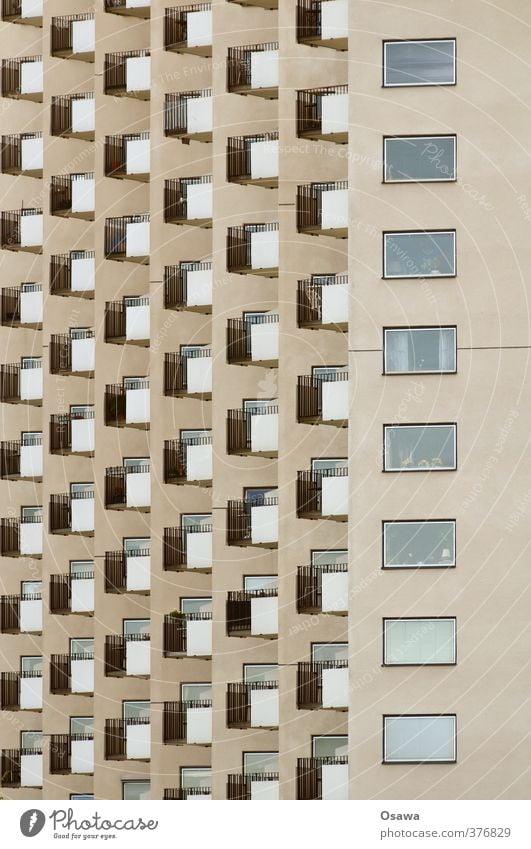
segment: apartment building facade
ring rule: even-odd
[[[486,10],[481,4],[328,0],[221,0],[177,5],[166,0],[2,0],[2,65],[0,402],[1,406],[0,795],[10,799],[314,800],[369,798],[527,798],[531,744],[528,732],[529,594],[526,558],[528,469],[525,407],[529,337],[525,255],[527,239],[525,140],[525,35],[508,0]]]

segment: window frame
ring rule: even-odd
[[[457,37],[440,37],[438,38],[386,39],[382,40],[382,88],[403,88],[449,86],[455,86],[457,83]],[[397,83],[388,83],[386,80],[387,58],[387,45],[401,43],[407,44],[416,43],[435,43],[438,42],[449,42],[453,43],[453,81],[447,82],[425,82]]]
[[[409,519],[407,520],[382,520],[382,570],[421,569],[441,569],[456,568],[457,564],[457,524],[456,519]],[[421,524],[443,524],[450,523],[453,527],[453,562],[449,564],[425,564],[421,565],[415,564],[401,564],[396,566],[386,564],[386,525],[399,524],[403,525],[410,524]]]
[[[454,228],[438,228],[434,229],[388,230],[382,231],[382,280],[434,280],[453,279],[457,277],[457,230]],[[391,236],[423,234],[427,236],[431,236],[449,233],[453,233],[454,237],[453,242],[453,272],[435,275],[425,274],[387,274],[386,242],[387,237]]]
[[[147,779],[122,779],[121,784],[121,791],[122,789],[121,797],[123,801],[147,801],[140,799],[131,800],[125,799],[124,793],[125,785],[138,784],[149,784],[149,792],[151,792],[151,782],[149,778]]]
[[[422,423],[406,423],[400,424],[394,423],[385,423],[383,426],[383,441],[382,448],[383,466],[382,471],[385,473],[405,473],[410,474],[415,473],[438,472],[455,472],[458,467],[457,463],[458,459],[457,440],[457,422],[424,422]],[[449,427],[453,429],[454,435],[454,449],[453,453],[454,459],[454,466],[411,468],[405,467],[399,467],[388,468],[386,464],[386,433],[387,429],[411,428],[430,428],[432,427]]]
[[[384,714],[382,718],[382,765],[433,764],[446,764],[457,763],[458,752],[457,747],[457,713],[429,713],[424,714],[418,713],[413,714]],[[454,720],[454,734],[453,759],[444,759],[400,760],[386,760],[386,720],[400,718],[428,718],[431,717],[452,717]]]
[[[384,135],[382,141],[383,147],[382,160],[383,164],[382,181],[385,185],[400,184],[439,183],[450,183],[457,182],[458,175],[457,148],[457,133],[439,133],[437,134],[410,134]],[[447,177],[416,179],[387,179],[387,143],[394,141],[412,139],[434,139],[436,138],[448,138],[453,139],[454,173],[454,177]]]
[[[457,325],[412,325],[410,326],[397,326],[383,327],[383,339],[382,343],[383,363],[383,369],[382,374],[386,376],[415,375],[448,375],[457,373],[457,353],[458,349],[457,338]],[[406,371],[388,371],[386,359],[387,351],[387,333],[403,331],[421,331],[423,330],[452,330],[454,338],[454,368],[450,370],[428,370]]]
[[[444,667],[457,665],[457,616],[394,616],[394,617],[382,617],[382,666],[387,668],[406,667]],[[449,621],[453,623],[453,660],[440,662],[434,661],[413,663],[407,662],[389,662],[386,658],[387,641],[386,640],[386,623],[400,621],[432,622],[437,621]]]

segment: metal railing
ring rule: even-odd
[[[18,556],[20,553],[20,520],[13,518],[2,518],[0,521],[0,554],[3,556]]]
[[[42,216],[42,209],[38,208],[25,208],[20,210],[0,211],[0,248],[8,250],[16,250],[22,247],[21,242],[21,217],[36,215]],[[38,248],[35,252],[42,253],[42,246],[33,246]]]
[[[271,781],[279,782],[279,772],[263,772],[252,774],[248,773],[242,774],[229,774],[227,786],[227,800],[251,800],[252,794],[252,783],[260,781],[266,782]]]
[[[17,672],[2,672],[0,675],[0,710],[17,710],[20,706],[20,683],[21,675]]]
[[[71,654],[52,654],[50,661],[50,692],[53,694],[69,694],[71,686]]]
[[[296,119],[297,133],[298,137],[303,137],[311,138],[322,134],[322,97],[331,95],[346,94],[348,90],[348,85],[338,85],[311,89],[297,90],[296,111]]]
[[[212,261],[198,262],[182,262],[178,265],[168,266],[164,267],[164,307],[167,309],[186,309],[188,302],[188,273],[196,271],[212,271]]]
[[[0,155],[1,169],[3,173],[18,174],[23,173],[22,162],[22,144],[25,139],[29,139],[42,138],[42,132],[33,132],[31,133],[24,133],[18,134],[2,135],[1,140],[1,151]],[[42,167],[39,169],[32,169],[42,171]]]
[[[55,255],[51,255],[50,260],[49,276],[50,282],[50,293],[57,295],[73,295],[82,296],[87,293],[84,289],[83,291],[72,290],[72,261],[78,259],[95,258],[95,251],[71,251],[70,253]]]
[[[149,214],[136,214],[138,215],[123,216],[105,219],[104,244],[104,251],[106,259],[126,259],[127,237],[127,224],[149,223],[150,219]]]
[[[227,141],[226,157],[227,163],[227,182],[237,182],[243,180],[249,180],[252,178],[251,167],[251,149],[253,143],[258,142],[278,140],[279,136],[278,131],[253,135],[229,137]]]
[[[201,445],[212,445],[212,435],[191,438],[184,441],[180,440],[165,440],[163,451],[163,475],[164,483],[183,484],[187,482],[188,469],[187,468],[187,446],[192,445],[196,446]]]
[[[105,136],[104,161],[104,171],[106,176],[111,177],[123,177],[128,176],[127,165],[127,142],[134,140],[149,140],[150,136],[149,132],[136,133],[120,135]]]
[[[299,662],[297,665],[297,709],[314,709],[322,707],[323,701],[323,680],[322,675],[323,669],[331,669],[348,668],[348,660],[337,660],[333,661],[307,662]]]
[[[163,744],[185,744],[187,741],[187,711],[193,709],[212,708],[212,700],[187,700],[185,701],[176,701],[164,702],[163,709]]]
[[[123,634],[121,635],[109,635],[105,636],[104,651],[104,673],[106,677],[119,676],[127,675],[126,662],[126,647],[128,642],[139,642],[150,641],[150,634]]]
[[[336,181],[338,182],[316,183],[297,186],[296,203],[296,210],[297,232],[311,232],[322,228],[322,193],[325,191],[332,191],[348,189],[348,181]]]
[[[104,730],[104,756],[105,760],[122,760],[127,758],[127,727],[134,725],[138,726],[145,725],[150,725],[150,717],[131,717],[124,719],[106,719]]]
[[[316,565],[310,565],[298,567],[297,572],[297,588],[296,592],[297,606],[297,612],[301,613],[314,612],[321,612],[322,606],[322,577],[323,573],[344,573],[348,572],[348,563],[334,563],[336,564]]]
[[[20,287],[7,287],[1,289],[0,313],[1,311],[1,322],[3,326],[14,326],[20,323],[21,314],[20,310],[21,302],[21,292]]]
[[[252,232],[278,231],[279,227],[278,222],[271,222],[260,224],[246,224],[242,226],[234,227],[229,227],[227,231],[227,271],[234,273],[241,273],[252,270],[251,242]]]
[[[297,800],[317,800],[322,799],[322,767],[325,765],[341,765],[348,764],[348,756],[330,756],[319,758],[314,757],[297,759]]]
[[[52,56],[62,56],[72,54],[73,48],[73,22],[80,21],[94,20],[94,13],[92,12],[78,14],[52,17],[50,30],[51,40],[50,52]]]
[[[201,3],[193,5],[169,8],[166,8],[164,12],[164,49],[177,51],[186,47],[188,40],[188,33],[187,16],[189,12],[211,11],[211,3]]]
[[[212,96],[212,89],[204,89],[175,93],[166,93],[164,103],[164,135],[171,137],[178,137],[190,135],[193,137],[194,133],[189,133],[188,122],[188,102],[194,99]],[[206,131],[201,130],[199,134],[203,135]]]
[[[322,324],[322,303],[323,287],[337,285],[348,285],[348,275],[330,274],[332,275],[314,275],[312,278],[298,281],[297,294],[297,321],[299,327],[310,327]],[[349,317],[345,316],[345,324]]]
[[[7,634],[15,634],[20,632],[20,595],[2,595],[0,598],[0,632]]]
[[[279,46],[278,42],[264,43],[242,46],[229,47],[227,57],[227,91],[232,92],[250,89],[252,84],[252,76],[251,57],[253,53],[262,52],[274,51],[278,50]]]
[[[228,683],[226,697],[226,723],[228,728],[247,728],[251,726],[251,692],[259,690],[278,690],[278,681],[263,681],[248,683],[242,682],[232,683]]]
[[[344,382],[348,381],[348,372],[339,372],[330,373],[306,375],[298,377],[297,386],[297,418],[299,422],[312,422],[322,419],[323,409],[323,393],[322,391],[323,383],[340,382]]]
[[[255,409],[236,409],[227,411],[227,452],[230,454],[246,454],[251,453],[252,449],[251,435],[252,417],[262,415],[273,415],[278,414],[279,408],[277,404],[272,404],[266,407],[258,407]]]
[[[163,652],[165,656],[176,654],[186,654],[187,648],[187,621],[212,621],[212,612],[200,612],[198,613],[174,613],[165,615],[163,625]]]
[[[123,593],[126,589],[127,585],[126,576],[126,558],[124,550],[105,552],[104,565],[105,593]]]
[[[79,100],[94,99],[94,92],[88,92],[69,95],[52,96],[51,101],[51,136],[67,136],[76,132],[73,128],[73,110],[72,105],[74,101]],[[82,132],[94,133],[94,129]]]
[[[233,591],[229,591],[227,596],[226,611],[226,628],[228,636],[246,636],[250,635],[252,626],[252,598],[273,598],[278,597],[278,589],[274,588],[251,591],[245,590]]]
[[[150,49],[140,49],[121,52],[109,53],[105,53],[104,66],[104,94],[123,95],[128,94],[127,87],[127,58],[133,58],[150,57]]]
[[[16,58],[10,58],[2,59],[1,64],[1,92],[3,97],[18,97],[23,94],[21,85],[22,79],[22,65],[25,63],[42,62],[42,55],[33,55]],[[42,101],[42,92],[39,92],[40,97]]]
[[[116,467],[108,467],[105,471],[105,507],[122,506],[126,506],[126,485],[127,469],[121,465]]]
[[[195,219],[189,219],[188,212],[188,204],[187,189],[189,185],[212,185],[212,178],[209,174],[201,177],[173,178],[164,180],[164,198],[163,202],[164,216],[165,223],[184,222]]]
[[[320,515],[322,507],[322,481],[323,477],[342,477],[348,475],[348,467],[340,467],[324,470],[318,470],[299,471],[297,474],[296,497],[296,511],[298,517],[303,517],[309,515]]]

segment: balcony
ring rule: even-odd
[[[339,427],[347,427],[349,414],[349,394],[348,371],[338,369],[316,369],[311,375],[299,376],[297,384],[297,420],[302,423],[311,424],[330,424]]]
[[[297,472],[297,517],[311,519],[328,518],[340,521],[347,521],[348,515],[348,469],[346,465],[342,467]]]
[[[296,24],[298,43],[305,44],[312,47],[325,47],[345,52],[348,48],[348,5],[347,0],[298,0]]]
[[[42,329],[43,311],[43,300],[42,283],[24,283],[19,286],[1,289],[0,307],[1,322],[3,326],[14,327],[26,327],[36,329]]]
[[[308,279],[298,281],[297,298],[297,320],[299,328],[314,329],[329,329],[343,332],[348,329],[349,297],[349,280],[347,274],[332,274],[328,275],[314,275]]]
[[[142,512],[149,512],[151,503],[150,482],[150,467],[148,463],[141,462],[127,466],[107,467],[105,473],[105,508],[118,510],[133,509]]]
[[[193,54],[204,57],[212,57],[212,12],[210,3],[202,3],[192,5],[165,9],[164,18],[164,48],[169,51]]]
[[[93,92],[85,92],[76,94],[56,96],[51,97],[51,136],[74,138],[93,141],[95,137],[95,101]]]
[[[104,8],[105,12],[128,16],[132,16],[146,19],[150,17],[151,4],[151,0],[104,0]]]
[[[148,183],[150,172],[150,132],[144,132],[124,135],[105,136],[104,172],[107,177],[136,180]]]
[[[92,733],[72,733],[68,734],[50,734],[50,764],[49,768],[52,775],[91,775],[94,771],[94,737]]]
[[[42,28],[43,4],[44,0],[2,0],[2,21],[30,25]]]
[[[94,506],[95,502],[93,489],[78,491],[74,490],[66,494],[54,494],[50,495],[49,514],[49,533],[62,535],[75,534],[93,536],[94,530]]]
[[[116,344],[122,344],[129,343],[145,347],[149,345],[150,335],[150,320],[149,297],[132,296],[124,298],[120,301],[105,302],[105,317],[104,334],[105,342]]]
[[[210,89],[165,94],[164,105],[164,132],[166,136],[180,139],[183,141],[212,142],[213,118],[212,91]]]
[[[43,680],[41,671],[24,671],[22,672],[8,672],[0,673],[0,709],[11,711],[25,710],[34,711],[41,711],[43,706]]]
[[[278,42],[265,43],[243,46],[229,47],[227,58],[227,91],[244,95],[254,95],[269,99],[277,99],[279,80]]]
[[[26,57],[3,59],[1,64],[2,96],[7,98],[32,101],[42,103],[43,99],[43,63],[41,54]]]
[[[52,334],[50,341],[50,373],[76,376],[93,377],[95,360],[95,341],[93,329],[71,329],[69,333],[63,334]]]
[[[249,184],[272,189],[278,187],[279,164],[279,152],[278,131],[274,132],[255,135],[232,137],[227,138],[227,181],[244,185]]]
[[[180,179],[174,178],[164,181],[164,222],[199,227],[208,229],[212,227],[213,190],[212,185],[212,176],[208,176],[184,178]]]
[[[42,748],[21,748],[17,749],[2,749],[0,786],[16,788],[42,788],[43,780],[43,759]]]
[[[164,702],[163,713],[163,743],[175,745],[193,745],[210,746],[212,742],[212,700],[190,700],[174,702]]]
[[[232,500],[228,502],[227,519],[227,545],[243,546],[254,545],[269,548],[276,548],[278,544],[278,497],[272,494],[253,498],[252,500]]]
[[[0,401],[5,403],[16,404],[24,403],[42,407],[43,387],[42,362],[41,358],[25,358],[19,363],[0,365]]]
[[[25,557],[38,558],[42,557],[43,547],[43,529],[42,512],[34,515],[22,515],[20,519],[10,518],[0,519],[0,554],[5,557]]]
[[[349,702],[349,687],[348,660],[335,660],[333,661],[309,662],[299,662],[297,666],[297,708],[308,710],[321,709],[348,710]]]
[[[212,398],[212,353],[210,347],[204,346],[199,346],[193,350],[189,350],[185,353],[166,353],[164,357],[164,395],[174,397],[194,397],[207,400]]]
[[[90,298],[94,298],[95,282],[95,251],[72,251],[66,254],[52,255],[50,259],[49,277],[50,281],[50,294],[60,296],[74,296]]]
[[[94,572],[92,568],[84,572],[73,572],[69,574],[54,574],[50,575],[49,601],[50,613],[59,615],[76,614],[92,615],[94,611],[94,599],[95,595]]]
[[[165,788],[163,792],[163,800],[180,800],[203,801],[212,800],[211,777],[211,772],[210,768],[181,768],[181,786],[173,788]]]
[[[104,93],[108,95],[129,97],[144,100],[150,100],[151,78],[151,61],[149,49],[145,49],[105,54],[104,69]]]
[[[94,455],[95,445],[95,413],[94,408],[75,411],[65,414],[53,414],[50,419],[50,435],[49,450],[51,454],[60,455],[68,455],[73,454],[90,457]]]
[[[337,756],[302,758],[297,759],[297,800],[323,800],[327,801],[348,799],[348,756]]]
[[[256,313],[247,315],[240,319],[229,319],[227,325],[227,363],[245,366],[252,365],[274,368],[278,367],[279,345],[279,313]]]
[[[166,309],[183,310],[207,314],[212,313],[212,300],[213,284],[212,261],[193,261],[189,262],[181,262],[177,265],[164,267],[164,305]]]
[[[57,57],[68,59],[75,59],[88,62],[94,62],[95,48],[95,21],[93,12],[72,15],[52,17],[50,30],[51,38],[51,55]]]
[[[2,135],[0,160],[2,173],[7,174],[41,178],[43,173],[43,140],[41,132],[10,135]]]
[[[31,480],[42,481],[43,464],[42,433],[29,433],[23,435],[21,440],[0,442],[0,478],[4,480]]]
[[[17,595],[0,595],[0,632],[4,634],[42,634],[42,622],[43,614],[42,595],[40,591],[31,593],[25,593]]]
[[[227,635],[233,637],[257,637],[275,639],[278,635],[278,588],[252,590],[232,591],[228,593],[226,609],[226,619]]]
[[[349,582],[348,573],[348,565],[347,562],[322,565],[312,565],[299,567],[297,571],[297,612],[302,613],[308,613],[313,614],[324,613],[340,615],[347,615],[349,594],[348,587]]]
[[[228,800],[275,801],[279,800],[279,772],[259,772],[255,773],[228,774],[227,797]]]
[[[239,274],[250,274],[274,278],[278,277],[279,253],[279,229],[278,222],[258,224],[248,224],[238,227],[229,227],[227,233],[227,270],[232,273]]]
[[[94,173],[69,174],[62,176],[52,176],[50,187],[50,215],[93,221],[95,212],[95,188]]]
[[[312,183],[308,185],[297,187],[296,207],[297,223],[297,231],[306,235],[321,236],[329,236],[340,239],[348,239],[348,185],[346,181],[331,183]]]
[[[149,264],[150,243],[150,214],[139,214],[105,219],[105,258],[110,260],[135,262],[143,264]]]
[[[43,234],[43,220],[42,209],[29,208],[18,210],[0,212],[0,247],[5,250],[22,251],[38,254],[42,254]]]
[[[105,760],[126,760],[149,761],[151,756],[151,729],[150,718],[137,716],[124,719],[109,719],[105,720],[104,741],[104,754]]]
[[[148,678],[150,674],[150,634],[136,633],[134,634],[112,635],[105,637],[104,657],[105,677],[129,677]]]
[[[105,593],[118,593],[133,592],[145,595],[150,593],[151,579],[151,561],[150,548],[129,550],[125,549],[105,552],[104,566],[105,582]]]
[[[297,90],[296,115],[297,137],[318,141],[328,141],[343,144],[348,143],[348,85],[337,85],[319,88],[301,90]],[[325,0],[330,4],[335,0]]]
[[[210,659],[212,655],[212,612],[182,613],[174,612],[164,616],[163,635],[163,652],[165,657],[192,657]]]
[[[278,728],[279,722],[279,696],[278,681],[257,681],[250,683],[229,683],[227,687],[227,697],[226,702],[227,718],[226,723],[228,728],[247,729],[255,728],[272,729]]]
[[[271,404],[266,406],[260,406],[229,410],[227,416],[227,453],[234,455],[245,456],[252,455],[273,458],[278,456],[278,405]]]
[[[188,437],[184,440],[168,440],[164,441],[163,463],[164,483],[181,485],[192,484],[211,487],[212,483],[212,433],[201,433],[201,435]]]
[[[94,654],[90,652],[62,654],[52,654],[50,661],[50,693],[54,695],[81,695],[92,696],[94,692]]]
[[[105,386],[104,404],[105,422],[106,426],[121,427],[131,427],[144,430],[148,430],[150,426],[150,383],[149,378],[143,379],[127,379],[121,384],[110,384]]]
[[[212,524],[199,524],[180,527],[164,528],[163,541],[163,566],[165,571],[185,571],[212,572]]]

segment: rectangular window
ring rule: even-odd
[[[433,181],[456,181],[456,135],[450,135],[446,136],[416,136],[390,137],[384,138],[384,182]]]
[[[456,327],[427,327],[425,328],[392,328],[384,329],[384,365],[386,374],[415,373],[454,373],[456,369]]]
[[[456,231],[412,231],[410,232],[394,232],[384,233],[384,266],[383,275],[385,279],[402,278],[453,277],[456,273]]]
[[[456,562],[455,525],[455,520],[435,520],[431,521],[411,521],[383,522],[383,568],[415,568],[454,567]]]
[[[439,763],[456,761],[456,715],[407,715],[403,716],[384,716],[384,763],[421,763],[426,762]]]
[[[278,752],[243,752],[243,766],[245,774],[256,774],[278,772]]]
[[[312,739],[312,755],[316,758],[329,758],[346,757],[348,754],[348,735],[340,736],[327,735],[325,736],[314,736]]]
[[[132,800],[137,801],[149,799],[150,791],[150,781],[130,780],[122,782],[123,793],[122,794],[123,800]]]
[[[384,66],[383,80],[384,86],[454,85],[456,81],[456,39],[429,39],[423,40],[384,41]]]
[[[396,619],[384,619],[384,665],[423,665],[456,664],[456,618],[398,618]]]
[[[421,425],[384,425],[384,471],[421,471],[432,470],[439,471],[456,469],[456,424],[437,424]]]

